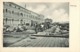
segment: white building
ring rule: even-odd
[[[31,25],[31,22],[35,22],[40,23],[44,21],[44,16],[31,11],[20,6],[14,3],[10,2],[3,2],[3,21],[4,23],[2,24],[6,25],[15,26],[19,24],[23,24],[28,23]]]

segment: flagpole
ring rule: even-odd
[[[25,3],[25,7],[26,9],[26,5]]]

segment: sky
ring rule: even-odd
[[[61,2],[55,3],[57,2],[51,3],[27,3],[21,2],[23,3],[15,3],[27,9],[37,13],[40,14],[44,15],[46,17],[44,18],[49,18],[53,20],[53,22],[69,22],[69,3],[67,2]]]

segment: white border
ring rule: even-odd
[[[69,12],[70,16],[69,14],[70,26],[70,37],[69,42],[70,40],[69,48],[62,48],[58,47],[60,48],[54,47],[50,48],[46,47],[47,48],[42,47],[44,48],[40,47],[42,48],[38,47],[15,47],[7,48],[3,48],[2,44],[3,46],[3,36],[2,32],[3,34],[2,30],[3,26],[2,27],[3,23],[3,2],[4,1],[0,0],[0,43],[1,41],[0,46],[0,51],[3,52],[80,52],[80,48],[79,50],[80,46],[80,37],[79,30],[80,32],[79,28],[80,30],[80,22],[79,24],[80,20],[79,15],[80,15],[79,11],[80,13],[79,9],[80,11],[79,6],[79,1],[77,0],[3,0],[7,2],[9,1],[12,2],[69,2],[70,4]]]

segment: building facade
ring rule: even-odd
[[[24,24],[29,23],[31,26],[31,23],[36,23],[34,22],[40,23],[44,21],[44,16],[31,11],[20,6],[14,3],[10,2],[3,2],[3,25],[8,25],[15,26],[19,24]]]

